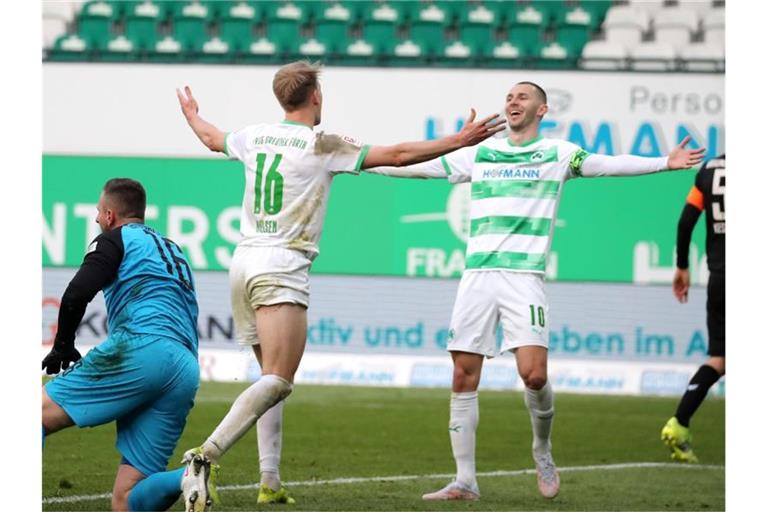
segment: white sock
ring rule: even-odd
[[[525,389],[524,399],[530,414],[533,434],[533,450],[535,454],[540,455],[550,452],[551,448],[551,432],[554,413],[554,398],[552,388],[548,380],[547,383],[539,390],[535,390],[528,388]]]
[[[261,484],[265,484],[271,489],[277,491],[280,487],[280,479],[279,468],[281,455],[283,410],[285,401],[281,401],[263,414],[257,421],[258,445],[259,459],[261,475]]]
[[[276,375],[264,375],[239,395],[224,418],[202,446],[203,452],[215,463],[235,442],[239,440],[268,409],[288,396],[292,390],[292,385],[286,380]]]
[[[475,443],[476,431],[479,420],[478,393],[476,391],[463,393],[451,393],[449,430],[452,449],[457,469],[456,481],[473,488],[477,488],[475,462]]]

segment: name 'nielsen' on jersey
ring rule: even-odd
[[[238,245],[279,247],[301,251],[311,260],[316,257],[325,214],[330,186],[333,176],[339,173],[359,173],[369,147],[351,138],[314,131],[309,126],[289,121],[276,124],[256,124],[226,135],[225,151],[228,156],[241,160],[245,167],[245,188],[242,205],[240,230],[243,238]]]

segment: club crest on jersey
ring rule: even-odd
[[[531,154],[530,159],[531,162],[536,162],[541,161],[544,157],[544,153],[541,151],[535,151],[535,152]]]

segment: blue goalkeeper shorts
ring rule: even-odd
[[[91,427],[117,421],[117,437],[116,446],[126,462],[145,475],[164,471],[182,433],[199,384],[199,365],[196,357],[190,350],[174,340],[155,336],[140,336],[120,339],[109,338],[91,350],[77,363],[47,383],[45,387],[49,397],[65,411],[78,427]]]

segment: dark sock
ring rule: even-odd
[[[675,416],[680,424],[685,427],[689,426],[690,419],[706,397],[709,390],[720,378],[719,373],[712,367],[708,365],[702,365],[689,382],[688,388],[682,397],[677,409]]]

